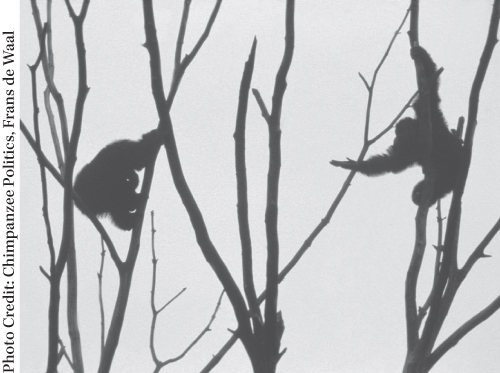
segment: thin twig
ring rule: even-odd
[[[62,340],[59,337],[60,352],[65,358],[72,369],[74,369],[73,363],[71,359],[66,350],[66,349],[65,345],[64,345]]]
[[[463,266],[459,271],[460,277],[465,278],[476,262],[481,258],[489,257],[483,252],[493,239],[500,230],[500,217],[484,238],[471,254]]]
[[[180,360],[198,343],[207,332],[211,331],[211,326],[216,317],[218,311],[221,305],[222,299],[225,292],[224,289],[220,295],[213,313],[207,325],[199,334],[185,349],[182,353],[175,357],[164,361],[160,363],[156,363],[156,367],[155,368],[154,373],[157,373],[165,366]]]
[[[155,336],[156,326],[158,316],[162,311],[182,294],[186,289],[185,287],[180,291],[172,298],[162,307],[157,311],[155,303],[156,291],[157,269],[157,264],[158,260],[156,256],[155,247],[155,238],[156,230],[154,226],[154,211],[151,211],[151,231],[152,235],[151,238],[152,260],[153,267],[152,282],[151,292],[150,305],[152,312],[152,317],[150,331],[150,349],[153,361],[156,365],[157,369],[161,367],[162,362],[158,358],[156,352],[154,341]]]
[[[400,31],[405,23],[409,13],[411,9],[408,9],[400,25],[393,35],[385,52],[375,70],[373,74],[372,80],[370,86],[361,74],[359,74],[363,80],[366,87],[369,93],[367,105],[366,110],[365,122],[364,141],[365,145],[368,141],[371,111],[371,108],[373,97],[375,85],[378,74],[386,59],[390,51],[395,40],[400,33]]]
[[[104,352],[105,336],[105,314],[104,310],[103,289],[103,281],[102,283],[104,266],[105,256],[106,252],[104,244],[104,241],[101,237],[101,260],[99,272],[97,273],[98,281],[98,294],[99,304],[101,323],[101,354],[105,353]]]
[[[252,92],[261,110],[262,115],[266,121],[268,124],[270,120],[270,115],[266,106],[259,91],[256,89],[252,89]]]

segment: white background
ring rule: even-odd
[[[280,372],[319,372],[372,373],[401,371],[405,355],[404,282],[413,246],[415,208],[410,198],[412,188],[423,176],[417,167],[403,174],[372,178],[357,175],[333,219],[280,288],[279,304],[286,327],[281,346],[289,348],[277,367]],[[356,157],[361,146],[367,94],[358,72],[369,79],[402,19],[409,1],[389,0],[355,2],[320,0],[296,3],[296,43],[282,115],[282,176],[280,184],[280,208],[281,266],[286,264],[327,211],[348,172],[329,165],[329,160]],[[233,135],[240,79],[254,36],[259,40],[252,88],[258,88],[269,108],[274,80],[283,53],[285,1],[224,1],[210,36],[186,73],[174,103],[172,117],[186,177],[204,215],[212,240],[240,284],[240,241],[237,226]],[[85,24],[89,87],[76,170],[82,168],[106,143],[123,138],[137,139],[158,124],[150,87],[148,54],[145,48],[141,1],[92,1]],[[154,209],[157,253],[159,260],[158,304],[165,302],[185,286],[189,289],[159,317],[156,341],[160,359],[178,355],[207,323],[222,288],[198,248],[188,218],[171,181],[164,151],[160,152],[148,210]],[[444,70],[441,76],[442,109],[451,127],[455,127],[459,116],[467,116],[468,96],[485,40],[491,11],[492,0],[422,1],[420,12],[420,42]],[[37,159],[24,141],[22,163],[23,222],[22,373],[40,372],[45,368],[47,348],[48,283],[37,267],[48,269],[48,252],[41,210],[41,189]],[[497,45],[482,89],[472,165],[464,198],[459,259],[461,264],[499,217],[500,56]],[[152,372],[149,344],[151,263],[149,214],[145,221],[142,244],[124,326],[112,372]],[[99,353],[99,310],[97,300],[97,274],[100,258],[100,238],[88,219],[76,211],[76,241],[79,271],[79,318],[87,372],[96,371]],[[267,128],[256,103],[251,97],[247,122],[247,165],[249,176],[249,196],[257,289],[263,289],[265,262],[265,186],[267,170]],[[372,134],[376,134],[390,122],[417,88],[405,26],[378,78],[372,112]],[[487,251],[493,258],[479,261],[465,282],[446,321],[440,341],[500,294],[499,238],[494,239]],[[496,314],[468,335],[435,366],[434,372],[500,372],[499,344],[500,316]],[[77,86],[76,58],[72,25],[63,1],[55,1],[53,19],[56,82],[65,99],[68,117],[72,119]],[[230,303],[225,298],[211,332],[181,361],[164,370],[174,372],[198,372],[219,349],[236,326]],[[169,84],[182,0],[157,1],[155,7],[165,84]],[[21,3],[23,120],[32,129],[31,92],[27,64],[34,64],[38,51],[30,3],[26,0]],[[190,51],[204,27],[214,2],[193,1],[184,52]],[[435,210],[430,210],[427,254],[420,278],[419,303],[425,300],[431,281],[436,233]],[[223,372],[251,372],[250,362],[239,342],[214,371]],[[60,186],[50,180],[52,224],[56,246],[60,239],[62,195]],[[106,321],[109,326],[118,277],[108,255],[105,270]],[[127,249],[129,234],[119,231],[106,221],[108,230],[123,257]],[[56,164],[45,119],[42,113],[44,151]],[[370,155],[382,151],[392,142],[393,131],[371,148]],[[70,343],[64,328],[61,338]],[[450,198],[443,201],[445,215]],[[65,362],[59,372],[70,371]],[[38,84],[44,88],[41,70]],[[65,307],[60,310],[64,325]]]

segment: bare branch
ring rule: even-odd
[[[442,218],[441,209],[441,200],[438,200],[436,209],[437,211],[438,237],[438,241],[435,247],[436,253],[435,257],[433,285],[426,301],[423,306],[419,308],[418,317],[418,328],[420,328],[421,323],[427,312],[431,304],[431,300],[433,299],[433,295],[436,287],[441,263],[441,259],[443,243],[443,224],[444,218]]]
[[[31,0],[32,11],[38,35],[40,51],[43,51],[42,61],[42,65],[46,82],[58,108],[59,118],[61,125],[61,133],[62,135],[64,152],[68,151],[69,139],[68,125],[64,100],[61,94],[58,90],[53,79],[53,76],[49,61],[45,53],[45,36],[43,33],[43,28],[40,14],[36,0]],[[47,26],[49,31],[52,29],[50,24]]]
[[[369,93],[371,90],[371,88],[369,84],[365,78],[362,74],[361,72],[358,72],[359,77],[361,78],[365,86]]]
[[[432,127],[429,102],[429,81],[434,78],[426,75],[422,60],[413,56],[419,93],[419,142],[423,155],[422,167],[425,175],[425,184],[422,199],[423,203],[419,206],[415,220],[415,242],[412,256],[406,277],[405,292],[406,325],[407,333],[407,363],[411,354],[418,362],[426,349],[419,340],[419,330],[421,318],[418,314],[416,297],[418,278],[426,246],[426,230],[429,205],[436,177],[436,171],[432,159]],[[411,6],[410,32],[410,43],[412,47],[417,45],[418,35],[418,1],[412,1]],[[432,300],[436,299],[440,281],[436,279]]]
[[[419,92],[417,88],[417,90],[411,97],[407,102],[405,105],[389,125],[377,135],[375,137],[368,141],[369,145],[371,145],[377,141],[389,131],[390,131],[399,120],[404,113],[411,105],[415,99],[418,95]],[[434,75],[431,79],[437,79],[442,72],[443,72],[443,68],[440,68]]]
[[[479,107],[479,98],[480,92],[495,46],[498,41],[497,37],[498,33],[500,13],[500,0],[495,0],[492,11],[488,33],[486,43],[484,47],[483,52],[480,58],[480,62],[477,71],[471,90],[469,101],[469,109],[467,123],[466,143],[471,145],[473,139],[472,139],[477,123],[477,115]]]
[[[21,131],[37,156],[44,166],[52,175],[59,184],[63,187],[63,179],[61,175],[48,159],[43,152],[38,146],[22,120],[21,119],[20,124]],[[121,266],[122,262],[110,237],[105,229],[95,215],[85,213],[86,215],[91,221],[104,240],[110,252],[111,257],[117,266]],[[89,211],[76,193],[73,191],[72,197],[76,205],[83,211]]]
[[[210,33],[212,25],[213,25],[217,16],[219,10],[223,0],[217,0],[211,15],[207,23],[206,27],[204,31],[195,45],[191,53],[187,54],[182,62],[184,69],[189,65],[196,55],[201,48],[205,41],[208,37]]]
[[[105,353],[104,352],[105,336],[105,316],[104,307],[103,294],[102,287],[103,287],[102,283],[104,266],[105,256],[106,252],[103,239],[101,239],[101,260],[99,272],[97,273],[98,281],[98,292],[99,304],[101,323],[101,354]]]
[[[332,204],[325,215],[316,227],[310,234],[287,265],[279,272],[278,281],[280,284],[300,260],[305,253],[312,245],[315,239],[329,223],[338,206],[345,195],[353,179],[356,172],[351,171],[344,182],[342,187],[335,198]],[[207,364],[199,373],[209,373],[232,347],[239,337],[239,330],[237,330],[228,340],[225,344],[211,360]],[[258,90],[253,88],[252,91],[261,110],[263,116],[268,124],[271,119],[267,109]],[[369,146],[389,130],[399,118],[396,118],[389,128],[372,140],[371,144],[365,144],[360,153],[358,159],[362,160],[366,154]],[[263,302],[267,295],[267,291],[264,291],[258,298],[259,305]],[[417,93],[416,92],[407,105],[410,105]],[[408,107],[405,107],[398,116],[401,116],[404,111]],[[399,34],[399,31],[394,34]]]
[[[50,100],[51,93],[48,83],[43,93],[44,97],[44,104],[48,120],[54,147],[60,172],[64,175],[64,157],[61,148],[60,142],[56,128],[55,118],[53,112]],[[47,42],[47,56],[48,68],[52,81],[54,78],[55,66],[52,39],[52,30],[51,26],[52,22],[52,0],[47,0],[47,22],[45,25],[47,32],[46,38]]]
[[[190,7],[191,3],[191,0],[185,0],[184,3],[182,17],[177,40],[174,60],[175,68],[176,69],[180,67],[181,61],[182,48],[184,41],[185,34],[186,30]]]
[[[457,250],[461,216],[461,200],[469,170],[474,132],[476,127],[479,93],[497,38],[500,10],[500,0],[495,0],[491,18],[489,31],[486,43],[472,88],[469,103],[469,114],[467,130],[464,143],[464,154],[462,162],[462,171],[455,186],[448,219],[445,239],[443,249],[443,258],[438,280],[432,297],[430,310],[417,349],[413,351],[408,351],[406,366],[421,367],[425,360],[430,354],[462,280],[457,268]],[[415,34],[411,34],[409,39],[416,43]]]
[[[50,276],[45,269],[41,266],[39,266],[39,269],[42,273],[49,281],[50,283]]]
[[[160,363],[156,363],[156,367],[153,373],[158,373],[163,367],[167,365],[175,362],[183,358],[201,339],[207,332],[211,331],[211,326],[216,317],[216,315],[221,305],[222,298],[224,294],[224,289],[220,295],[217,303],[213,313],[207,325],[200,333],[186,348],[181,354],[176,357],[172,358]]]
[[[60,352],[65,358],[72,369],[74,369],[73,363],[70,357],[67,353],[66,348],[63,343],[61,339],[59,337]]]
[[[188,289],[185,287],[182,289],[173,297],[165,304],[158,310],[156,310],[155,301],[156,272],[154,274],[151,295],[151,308],[153,313],[152,318],[150,330],[150,349],[153,360],[157,366],[161,368],[163,363],[158,359],[156,352],[154,341],[156,326],[157,319],[159,314],[174,301],[183,293]],[[154,272],[156,270],[156,263],[153,259]]]
[[[287,87],[287,76],[292,61],[295,43],[294,17],[295,13],[295,0],[287,0],[286,5],[285,32],[285,48],[281,64],[277,72],[272,100],[272,109],[268,123],[269,141],[269,160],[267,184],[267,194],[265,218],[267,245],[266,288],[267,294],[264,312],[265,318],[264,331],[265,355],[265,360],[268,366],[275,366],[279,360],[280,338],[277,310],[279,276],[279,248],[278,215],[279,185],[281,165],[281,115],[285,91]]]
[[[408,35],[410,40],[410,44],[412,47],[415,46],[419,45],[419,0],[411,0],[410,10],[411,12],[410,24],[410,28],[408,32]]]
[[[171,107],[183,75],[185,71],[199,51],[208,37],[216,18],[222,2],[222,0],[217,0],[211,15],[208,20],[204,31],[195,45],[192,51],[184,57],[181,62],[180,58],[182,51],[182,47],[184,39],[184,34],[189,12],[189,8],[191,0],[185,0],[184,10],[177,42],[174,63],[175,63],[174,74],[166,104],[166,110],[170,110]]]
[[[256,89],[252,89],[252,92],[261,110],[262,115],[266,121],[268,124],[270,120],[270,115],[262,98],[260,92]]]
[[[202,214],[193,196],[185,178],[179,156],[172,123],[170,116],[170,109],[185,69],[189,63],[181,63],[181,68],[175,71],[168,97],[166,100],[161,79],[161,68],[160,55],[156,30],[152,0],[143,0],[144,16],[144,24],[146,35],[146,41],[145,45],[150,56],[151,81],[153,94],[160,119],[159,128],[163,138],[169,164],[175,187],[187,211],[199,245],[205,258],[209,263],[223,286],[233,307],[239,326],[242,330],[242,341],[247,351],[252,351],[252,331],[244,298],[227,267],[217,251],[211,240]],[[195,57],[193,52],[191,59]]]
[[[465,119],[463,116],[460,116],[457,125],[456,133],[457,137],[461,139],[463,138],[463,134]]]
[[[152,278],[152,283],[150,304],[152,312],[152,317],[150,331],[150,349],[153,361],[155,362],[158,371],[163,366],[161,361],[158,359],[155,348],[154,339],[157,319],[159,314],[169,305],[183,293],[186,289],[185,287],[180,291],[163,306],[157,311],[155,303],[156,289],[157,269],[157,265],[158,259],[156,258],[155,247],[155,243],[154,236],[156,232],[154,225],[154,211],[151,212],[152,236],[151,244],[152,254],[153,271]]]
[[[42,212],[46,229],[47,242],[49,250],[51,267],[55,264],[56,256],[49,213],[48,204],[48,197],[47,182],[45,168],[39,159],[40,174],[42,189]],[[31,75],[32,96],[33,114],[33,119],[36,141],[37,146],[41,147],[40,131],[39,126],[39,109],[37,95],[37,76],[36,72],[43,56],[43,51],[40,51],[35,63],[29,67]],[[44,28],[43,32],[43,36],[45,35],[47,28]]]
[[[464,265],[459,271],[461,279],[465,278],[476,262],[481,258],[486,257],[484,251],[489,244],[496,235],[500,229],[500,217],[481,242],[471,254]]]
[[[396,31],[391,39],[387,48],[383,56],[375,70],[372,79],[370,86],[365,80],[365,87],[366,85],[369,93],[366,111],[365,125],[364,140],[365,145],[368,141],[370,121],[371,109],[376,79],[377,79],[378,73],[383,65],[390,51],[395,40],[399,34],[408,16],[410,9],[408,9],[400,25]],[[365,78],[360,75],[363,79]]]
[[[254,38],[249,58],[245,65],[240,87],[236,124],[234,133],[235,147],[235,161],[237,185],[237,208],[240,238],[242,249],[242,265],[244,289],[254,326],[254,331],[262,325],[262,318],[257,299],[253,277],[253,269],[252,248],[249,219],[248,218],[248,201],[247,180],[245,150],[246,140],[246,117],[248,105],[249,92],[253,73],[257,40]]]
[[[468,333],[500,309],[500,296],[499,296],[485,308],[466,322],[453,333],[437,347],[427,360],[426,366],[428,372],[436,362],[447,352],[453,347]]]
[[[187,290],[187,288],[184,288],[172,298],[158,310],[158,313],[162,312],[166,307],[167,307],[180,296],[183,292]]]
[[[418,94],[418,89],[411,97],[397,115],[391,122],[388,126],[377,135],[375,137],[368,141],[368,144],[371,145],[377,141],[394,127],[394,126],[399,120],[404,113],[411,105],[414,100],[417,96]]]

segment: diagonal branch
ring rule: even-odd
[[[185,30],[188,18],[191,0],[185,0],[183,13],[176,48],[174,60],[174,71],[170,91],[166,103],[166,107],[170,110],[177,91],[185,71],[199,51],[209,35],[216,18],[222,2],[222,0],[217,0],[213,10],[206,25],[205,29],[195,45],[192,51],[181,60],[182,47],[184,42]],[[154,54],[156,55],[155,47],[152,46]],[[158,63],[161,65],[158,53]],[[155,36],[156,38],[156,30],[154,30]],[[161,70],[159,76],[161,79]],[[149,51],[149,45],[147,45],[148,49]]]
[[[500,295],[497,298],[481,311],[467,321],[438,346],[428,359],[426,365],[427,371],[429,371],[432,367],[440,358],[460,341],[464,336],[491,316],[500,309]]]
[[[476,262],[481,258],[487,257],[484,252],[485,249],[500,230],[500,218],[494,225],[481,242],[471,254],[464,265],[460,270],[460,274],[461,278],[465,278]]]
[[[208,37],[212,26],[216,18],[222,2],[222,0],[217,0],[211,15],[207,23],[206,27],[204,31],[195,45],[192,51],[184,57],[182,63],[184,66],[184,70],[190,64]]]
[[[391,39],[387,48],[384,54],[376,68],[373,74],[372,80],[369,86],[367,82],[363,75],[359,74],[365,85],[369,93],[368,96],[368,100],[366,110],[365,126],[364,137],[364,141],[365,145],[368,142],[369,132],[370,117],[371,113],[371,108],[373,97],[376,80],[379,72],[389,54],[393,44],[398,35],[399,35],[402,28],[405,23],[409,13],[411,9],[408,9],[400,25],[396,31]]]

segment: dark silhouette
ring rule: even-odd
[[[430,116],[432,127],[432,160],[437,173],[432,197],[431,205],[454,189],[460,167],[462,152],[462,141],[448,129],[446,122],[439,107],[440,99],[438,92],[439,82],[435,76],[437,69],[435,64],[426,50],[421,47],[414,47],[411,51],[413,58],[421,60],[425,69],[425,73],[429,83],[429,94]],[[332,160],[330,163],[335,166],[358,171],[369,176],[375,176],[390,172],[398,173],[416,164],[423,166],[424,153],[419,143],[419,114],[421,110],[420,98],[417,98],[413,106],[417,119],[407,117],[400,120],[395,127],[396,136],[393,143],[384,154],[376,155],[364,161],[358,162],[353,160],[343,161]],[[415,204],[420,205],[424,183],[423,179],[415,187],[412,194],[412,199]]]
[[[74,185],[74,189],[90,212],[98,216],[109,216],[114,224],[122,230],[132,230],[136,219],[136,211],[141,201],[141,195],[135,191],[139,184],[139,177],[136,171],[143,169],[153,158],[161,145],[156,129],[143,135],[139,141],[121,140],[109,144],[100,151],[91,162],[84,166],[76,178]]]

